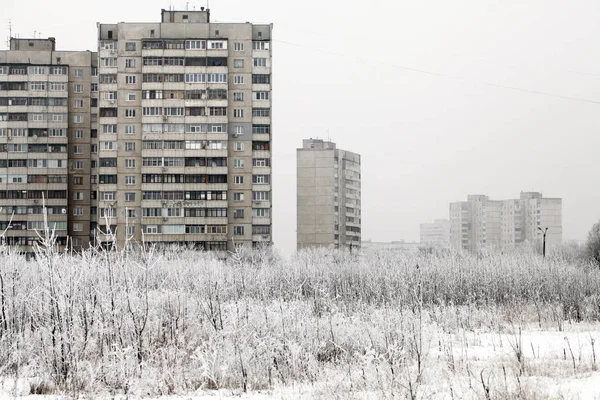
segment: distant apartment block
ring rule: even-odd
[[[432,223],[424,223],[420,225],[420,241],[421,245],[430,246],[434,246],[438,247],[448,246],[450,241],[450,225],[448,219],[437,219]]]
[[[469,195],[467,201],[450,203],[449,211],[450,215],[450,243],[454,248],[467,250],[475,252],[485,249],[510,249],[527,241],[531,242],[542,240],[542,231],[548,227],[546,241],[549,246],[560,244],[562,240],[562,198],[544,198],[540,192],[521,192],[520,199],[498,200],[490,200],[486,195]]]
[[[363,240],[361,243],[361,251],[365,253],[371,251],[399,252],[409,253],[410,254],[419,252],[423,247],[422,243],[411,242],[407,242],[403,240],[398,241],[384,242],[376,242],[369,240]]]
[[[318,139],[303,140],[303,147],[297,150],[297,248],[316,247],[346,248],[361,247],[361,172],[360,155],[337,148],[335,143]]]

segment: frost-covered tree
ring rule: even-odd
[[[600,221],[593,226],[588,235],[587,244],[587,252],[590,258],[594,259],[600,265]]]

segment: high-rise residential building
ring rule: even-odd
[[[115,239],[120,247],[129,240],[149,244],[184,244],[195,248],[220,251],[231,250],[237,245],[251,246],[272,243],[271,170],[271,40],[272,24],[211,23],[209,10],[196,11],[162,10],[162,20],[155,23],[98,24],[98,53],[89,51],[56,51],[55,39],[11,39],[10,50],[0,51],[0,228],[6,231],[6,244],[23,246],[24,252],[31,252],[44,218],[42,206],[45,202],[50,227],[56,229],[58,244],[80,249],[93,244],[109,245]]]
[[[532,242],[541,241],[543,237],[543,231],[548,227],[546,241],[549,246],[560,244],[562,240],[562,198],[544,198],[540,192],[521,192],[519,199],[499,200],[491,200],[485,195],[469,195],[467,201],[450,203],[450,243],[454,248],[469,250],[475,252],[485,249],[511,249],[526,241]]]
[[[420,245],[441,247],[448,246],[450,241],[450,227],[448,219],[437,219],[432,223],[424,223],[420,225]]]
[[[297,150],[297,248],[316,247],[347,248],[360,247],[361,239],[361,184],[360,155],[355,153],[336,148],[336,144],[330,141],[311,139],[303,140],[303,147]]]
[[[31,253],[39,232],[44,228],[44,204],[49,227],[55,231],[58,245],[64,246],[68,244],[76,249],[88,246],[90,239],[90,215],[94,212],[90,200],[92,196],[90,168],[90,143],[95,133],[97,78],[97,54],[90,51],[57,51],[54,38],[42,39],[22,39],[10,38],[10,50],[0,51],[0,228],[5,234],[5,243],[18,246],[26,253]]]
[[[98,197],[98,225],[102,231],[115,233],[120,245],[127,239],[162,244],[183,243],[208,250],[231,250],[236,245],[256,245],[272,241],[271,165],[271,38],[272,26],[247,23],[212,23],[209,11],[162,11],[162,22],[98,24],[99,86],[99,119],[97,151]],[[101,235],[100,241],[110,241],[110,235]]]

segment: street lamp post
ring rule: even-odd
[[[545,229],[543,229],[540,227],[537,228],[543,233],[543,258],[545,258],[546,252],[546,236],[548,228],[547,226]]]

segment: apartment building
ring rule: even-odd
[[[0,229],[5,232],[5,243],[21,247],[25,253],[31,253],[39,231],[44,228],[44,215],[56,234],[58,244],[64,246],[68,244],[78,248],[88,246],[90,239],[91,192],[90,179],[90,143],[95,127],[95,100],[97,87],[93,83],[96,77],[96,53],[89,51],[57,51],[54,38],[42,39],[10,39],[10,50],[0,51]]]
[[[360,155],[337,148],[335,143],[318,139],[303,139],[303,147],[297,150],[297,248],[314,247],[349,248],[360,247],[361,241],[361,190]]]
[[[448,246],[450,241],[450,227],[448,219],[437,219],[432,223],[424,223],[420,225],[420,244],[422,245],[431,247],[432,246],[441,247]]]
[[[532,242],[540,241],[543,235],[542,231],[548,228],[546,241],[549,246],[560,244],[562,240],[562,198],[544,198],[540,192],[521,192],[519,199],[497,200],[490,200],[486,195],[469,195],[467,201],[450,203],[449,209],[450,217],[450,243],[454,248],[467,250],[475,252],[485,249],[511,249],[527,241]]]
[[[196,11],[162,10],[161,22],[98,24],[99,86],[99,118],[97,152],[98,215],[97,222],[101,235],[100,242],[108,242],[115,233],[120,246],[127,240],[161,244],[185,244],[207,250],[232,250],[235,245],[256,245],[272,242],[271,164],[271,38],[272,26],[247,23],[211,23],[209,10]]]

